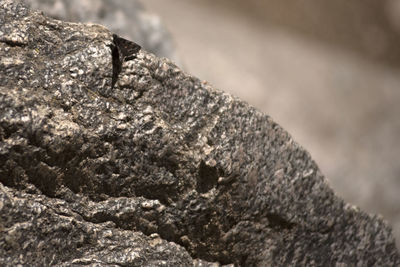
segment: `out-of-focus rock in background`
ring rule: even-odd
[[[161,57],[166,57],[171,59],[178,63],[180,62],[176,53],[173,41],[170,35],[161,22],[159,17],[146,12],[141,2],[137,0],[76,0],[28,0],[24,1],[33,9],[42,10],[48,15],[54,18],[68,21],[97,23],[106,26],[111,30],[127,39],[134,40],[147,50]]]
[[[359,55],[398,66],[400,66],[400,5],[398,0],[356,0],[350,1],[344,0],[330,1],[308,0],[291,0],[287,1],[271,0],[262,1],[256,0],[245,1],[241,0],[224,1],[218,1],[227,8],[238,9],[244,14],[256,19],[261,23],[277,25],[284,28],[298,33],[307,37],[315,38],[331,44],[353,50]],[[207,0],[203,0],[204,3],[212,3],[212,1]]]
[[[320,1],[316,0],[304,1],[298,0],[284,1],[274,0],[258,1],[224,0],[220,1],[146,0],[145,5],[149,11],[159,14],[175,38],[178,50],[188,70],[201,78],[209,81],[219,88],[237,95],[271,116],[289,130],[296,140],[309,150],[337,193],[347,200],[371,212],[381,214],[393,224],[399,245],[400,235],[400,89],[400,1],[394,0]]]

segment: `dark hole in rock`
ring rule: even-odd
[[[57,178],[58,172],[54,169],[48,165],[44,163],[39,163],[39,165],[35,167],[26,166],[27,168],[27,174],[31,183],[35,185],[43,194],[50,197],[54,197],[58,189],[58,183]]]
[[[294,224],[286,220],[282,217],[276,214],[267,214],[267,216],[266,216],[269,222],[269,225],[274,228],[287,229],[289,230],[293,228]]]
[[[205,193],[212,189],[212,188],[216,186],[218,179],[218,172],[216,168],[208,166],[202,161],[200,164],[197,182],[196,191],[200,193]]]
[[[210,139],[207,139],[207,145],[212,146],[215,144],[213,143],[212,139],[208,138]]]

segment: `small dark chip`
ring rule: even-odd
[[[131,60],[135,58],[137,53],[141,50],[141,46],[133,42],[120,37],[118,35],[114,34],[113,35],[113,45],[111,46],[112,52],[113,73],[112,80],[112,88],[113,88],[115,84],[122,69],[122,63],[125,61]]]
[[[141,46],[133,42],[120,37],[118,35],[114,34],[113,35],[113,42],[118,49],[119,51],[119,57],[121,58],[121,62],[130,60],[134,59],[136,55],[139,51],[141,48]]]

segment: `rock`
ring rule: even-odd
[[[81,22],[90,22],[104,25],[114,32],[126,38],[134,40],[147,50],[161,57],[166,57],[172,60],[177,64],[181,64],[181,61],[177,55],[173,41],[168,31],[161,22],[160,18],[147,12],[139,0],[67,0],[24,0],[31,8],[45,11],[45,13],[54,18],[68,21]]]
[[[28,10],[23,4],[9,0],[2,0],[0,10],[0,259],[1,266],[93,265],[98,266],[216,266],[224,265],[251,266],[299,265],[312,266],[348,265],[369,266],[397,266],[400,262],[390,227],[380,217],[369,215],[355,207],[345,203],[335,195],[309,154],[293,140],[289,134],[267,116],[244,103],[183,72],[167,59],[160,59],[142,49],[127,56],[119,57],[123,48],[110,31],[100,25],[62,22]],[[134,43],[123,41],[127,48],[136,47]]]

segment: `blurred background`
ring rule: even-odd
[[[195,0],[148,0],[140,2],[135,0],[28,0],[31,5],[58,19],[101,23],[117,33],[142,45],[145,49],[158,55],[170,58],[189,73],[241,98],[269,115],[289,132],[297,142],[310,152],[337,195],[371,213],[381,214],[393,227],[400,248],[400,39],[400,0],[340,0],[332,1],[310,0]]]

